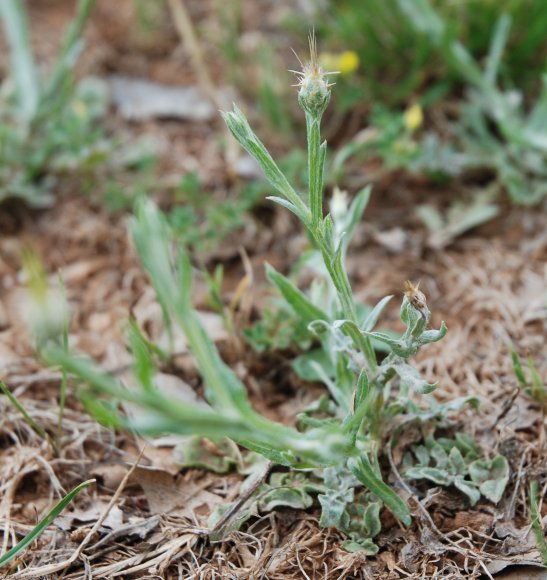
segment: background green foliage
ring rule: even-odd
[[[105,113],[107,101],[104,85],[93,79],[88,79],[76,84],[73,77],[73,70],[82,48],[82,33],[96,0],[79,0],[75,17],[68,29],[59,56],[52,70],[43,75],[32,53],[24,4],[17,0],[6,0],[0,4],[0,12],[10,49],[11,73],[0,94],[0,201],[10,197],[20,197],[32,206],[45,206],[50,204],[60,175],[77,172],[84,173],[89,172],[105,160],[110,150],[102,128],[97,122]]]

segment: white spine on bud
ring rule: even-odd
[[[320,118],[328,106],[331,94],[330,87],[327,77],[327,73],[324,72],[318,62],[317,51],[315,36],[313,34],[310,38],[310,61],[302,66],[302,71],[294,71],[298,77],[298,85],[300,88],[298,96],[299,103],[303,110],[315,118]]]

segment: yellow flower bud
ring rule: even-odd
[[[406,128],[410,131],[414,131],[422,125],[423,121],[423,112],[421,106],[417,103],[407,108],[404,114],[404,124]]]
[[[339,70],[342,75],[350,74],[354,72],[358,69],[359,65],[359,58],[356,52],[352,51],[343,51],[338,57],[338,61],[337,70]]]

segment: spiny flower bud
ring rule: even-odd
[[[321,117],[325,110],[329,102],[331,93],[330,88],[333,85],[328,82],[327,75],[335,73],[325,73],[319,64],[318,59],[315,35],[311,34],[309,39],[310,49],[310,61],[305,64],[300,63],[302,67],[302,71],[293,71],[298,77],[298,85],[300,88],[298,95],[298,101],[303,110],[314,117]]]

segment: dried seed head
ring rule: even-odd
[[[425,315],[428,310],[424,293],[419,290],[419,282],[415,287],[408,279],[404,285],[405,291],[405,295],[411,305],[417,310],[421,313]]]
[[[328,82],[327,75],[336,73],[325,73],[319,64],[317,52],[316,36],[312,33],[309,38],[310,54],[310,61],[304,64],[299,60],[302,67],[302,71],[292,71],[298,76],[298,87],[300,87],[298,95],[299,104],[306,112],[315,117],[320,117],[324,112],[329,102],[331,93],[330,88],[333,85]]]

